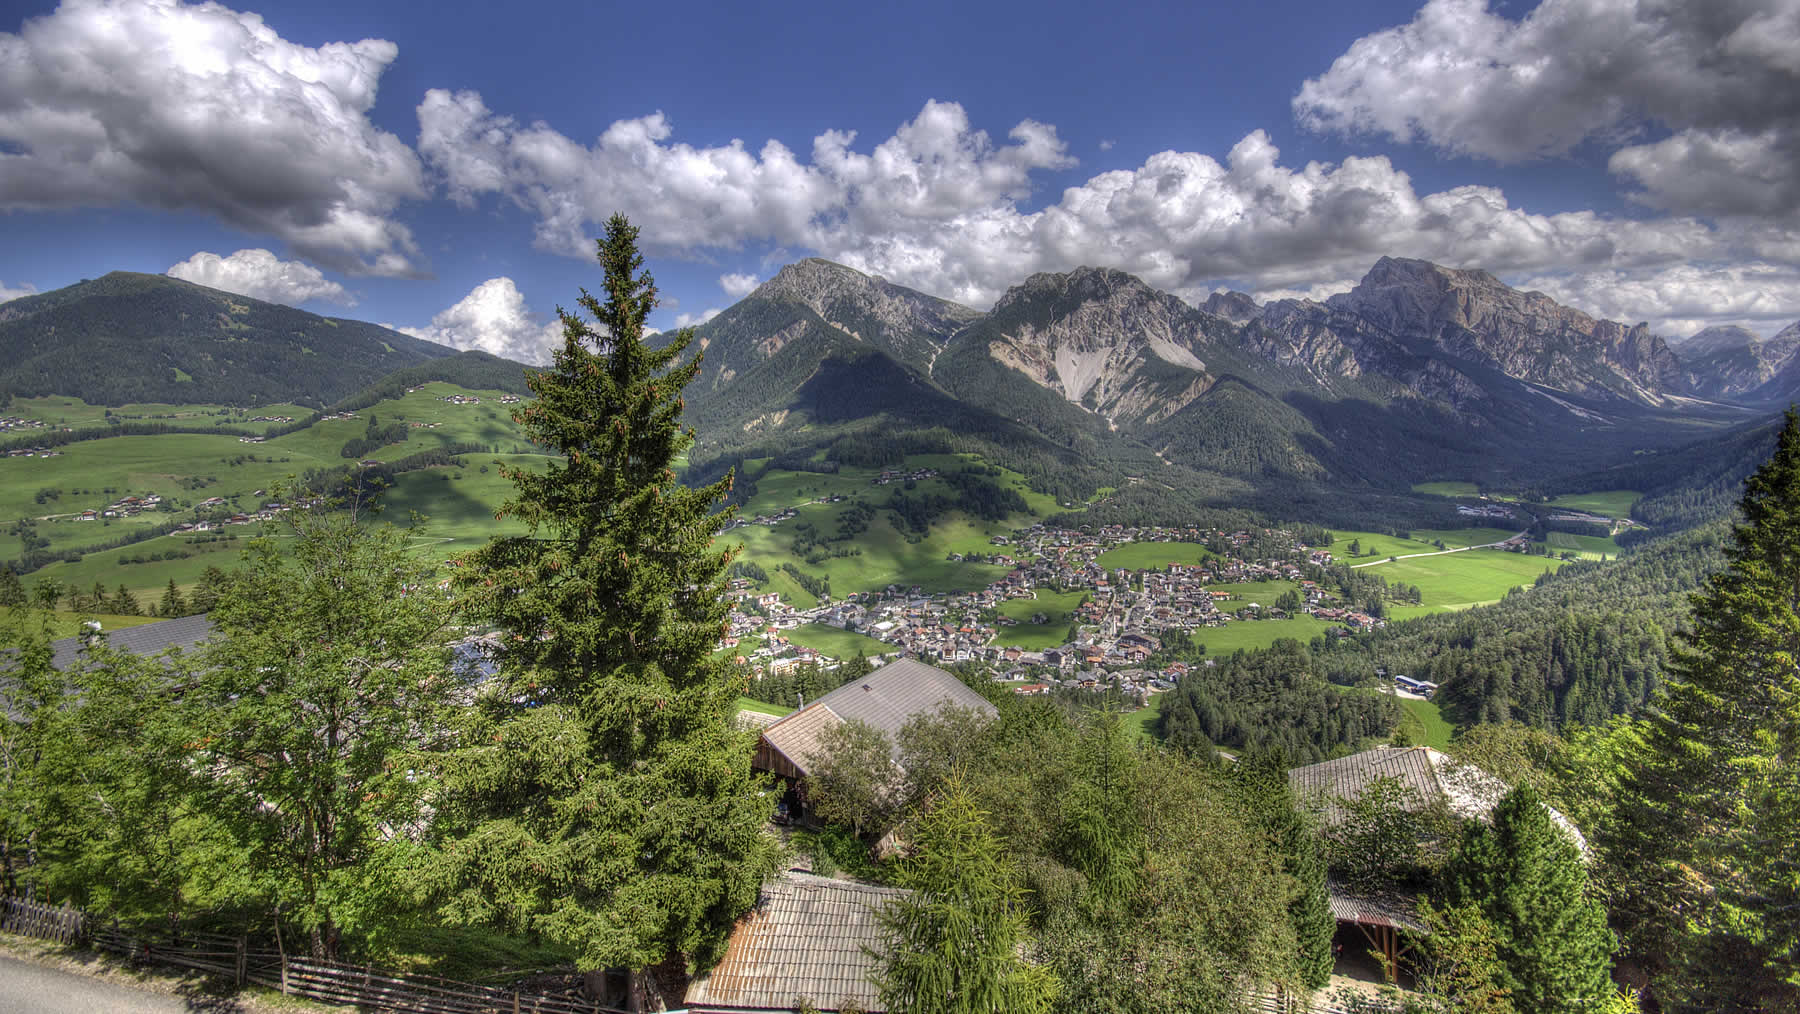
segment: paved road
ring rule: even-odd
[[[192,1006],[183,998],[130,988],[67,972],[46,968],[0,955],[0,1014],[184,1014],[201,1008]]]
[[[1508,541],[1530,534],[1528,529],[1504,540],[1486,544],[1448,549],[1439,551],[1399,555],[1391,559],[1400,560],[1464,552],[1475,549],[1500,547],[1505,545]],[[1390,557],[1384,557],[1378,560],[1357,564],[1350,564],[1351,568],[1355,569],[1377,565],[1389,562]]]

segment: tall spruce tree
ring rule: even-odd
[[[1501,977],[1518,1009],[1553,1014],[1591,1010],[1614,991],[1609,980],[1614,941],[1604,909],[1591,894],[1585,864],[1574,839],[1556,824],[1538,792],[1526,785],[1507,793],[1493,813],[1492,824],[1472,823],[1466,827],[1457,852],[1446,871],[1452,905],[1476,907],[1491,925],[1504,971]]]
[[[1016,866],[960,776],[954,776],[911,831],[913,848],[900,864],[900,882],[914,893],[889,903],[876,916],[889,939],[875,981],[885,1008],[895,1014],[1043,1014],[1057,994],[1056,979],[1044,968],[1024,962],[1018,953],[1027,929],[1026,895]]]
[[[1793,1010],[1800,1005],[1800,674],[1800,418],[1790,407],[1772,458],[1747,479],[1724,569],[1693,596],[1692,629],[1675,658],[1674,675],[1645,717],[1623,776],[1619,806],[1602,839],[1616,879],[1617,906],[1631,951],[1648,963],[1665,965],[1656,992],[1665,1005],[1692,1010]]]
[[[694,437],[680,422],[682,390],[700,368],[698,356],[682,361],[691,331],[657,348],[645,343],[645,320],[656,304],[656,289],[636,248],[638,229],[614,215],[598,245],[605,299],[582,292],[579,303],[592,320],[559,309],[565,336],[549,370],[530,375],[534,397],[515,416],[533,442],[563,457],[542,472],[506,467],[517,493],[501,510],[528,526],[529,534],[496,539],[464,561],[461,570],[471,612],[505,631],[498,688],[486,696],[447,771],[452,787],[441,808],[443,913],[454,920],[495,923],[557,939],[576,948],[580,968],[659,969],[664,980],[716,961],[733,921],[754,904],[761,882],[775,871],[779,849],[764,829],[775,802],[750,772],[750,739],[732,724],[743,680],[712,653],[727,621],[724,589],[730,553],[713,546],[730,513],[712,513],[731,487],[731,476],[697,489],[680,484],[672,466]]]

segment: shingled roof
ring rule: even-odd
[[[1341,801],[1356,798],[1374,779],[1392,777],[1410,791],[1420,809],[1440,801],[1458,818],[1486,821],[1510,787],[1474,765],[1427,747],[1382,747],[1335,759],[1289,770],[1289,781],[1297,796],[1318,802],[1327,825],[1337,824],[1346,815]],[[1590,849],[1582,833],[1559,811],[1548,807],[1552,819],[1567,832],[1585,856]]]
[[[801,776],[808,772],[808,756],[820,751],[820,735],[829,727],[852,720],[861,721],[885,733],[892,741],[908,720],[917,715],[934,713],[946,704],[975,709],[991,717],[997,716],[997,708],[951,673],[922,663],[902,658],[819,698],[808,706],[769,725],[762,733],[763,743],[789,761]]]
[[[850,1005],[873,1014],[884,1011],[869,976],[878,963],[864,948],[879,950],[884,941],[875,913],[888,901],[906,895],[907,891],[790,872],[763,887],[757,905],[734,926],[724,957],[716,967],[693,982],[683,1000],[693,1014],[721,1012],[792,1012],[804,996],[820,1011],[836,1011]]]
[[[105,631],[101,634],[112,649],[144,656],[155,656],[170,648],[190,649],[212,635],[213,627],[207,615],[202,614]],[[52,662],[56,669],[63,670],[73,666],[80,658],[85,643],[81,635],[54,640]]]

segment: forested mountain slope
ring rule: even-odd
[[[16,395],[70,395],[96,405],[147,402],[252,405],[286,402],[322,406],[346,396],[396,369],[455,354],[454,349],[361,321],[327,317],[158,275],[115,272],[98,279],[0,305],[0,390]]]

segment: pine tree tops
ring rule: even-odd
[[[724,590],[729,554],[713,545],[730,514],[712,512],[729,488],[730,478],[693,490],[679,483],[673,466],[693,436],[681,423],[681,390],[698,369],[698,357],[682,363],[686,334],[657,349],[645,343],[645,323],[657,291],[636,250],[637,229],[615,215],[599,245],[605,299],[581,293],[582,315],[559,310],[565,338],[549,369],[529,377],[535,397],[515,413],[531,440],[564,457],[543,471],[505,468],[517,491],[501,510],[527,524],[529,534],[495,539],[465,560],[459,583],[473,612],[504,632],[499,691],[486,698],[449,769],[451,791],[438,820],[445,837],[438,889],[446,918],[542,934],[574,947],[580,968],[693,968],[717,958],[733,921],[754,903],[760,883],[775,870],[778,847],[764,829],[775,802],[750,772],[751,744],[732,724],[742,679],[712,653],[726,621]]]
[[[1605,844],[1606,857],[1626,887],[1616,908],[1635,954],[1668,967],[1658,994],[1676,1009],[1789,1009],[1800,1003],[1800,786],[1800,521],[1800,417],[1790,408],[1771,459],[1747,479],[1725,571],[1713,576],[1693,599],[1692,630],[1676,657],[1675,675],[1642,723]]]
[[[678,362],[688,340],[685,334],[659,349],[644,344],[645,321],[657,292],[635,249],[636,229],[615,216],[599,246],[608,298],[603,302],[583,290],[579,303],[593,319],[559,310],[565,337],[551,368],[528,381],[536,397],[515,413],[531,440],[566,457],[544,471],[503,468],[518,490],[501,510],[529,525],[531,535],[497,540],[474,555],[467,585],[493,620],[521,636],[511,647],[516,662],[559,690],[572,690],[600,672],[630,673],[632,683],[661,688],[643,700],[646,707],[665,707],[668,695],[719,682],[708,660],[724,621],[723,583],[728,558],[711,547],[729,515],[711,513],[729,488],[730,478],[693,490],[676,481],[674,461],[692,442],[692,432],[680,424],[681,393],[700,361]]]
[[[1525,785],[1508,793],[1494,810],[1491,825],[1470,822],[1448,873],[1451,903],[1478,909],[1491,925],[1505,970],[1502,977],[1518,1010],[1540,1012],[1585,1011],[1615,991],[1608,980],[1614,943],[1604,907],[1590,895],[1586,867],[1575,841],[1554,820],[1537,791]]]

